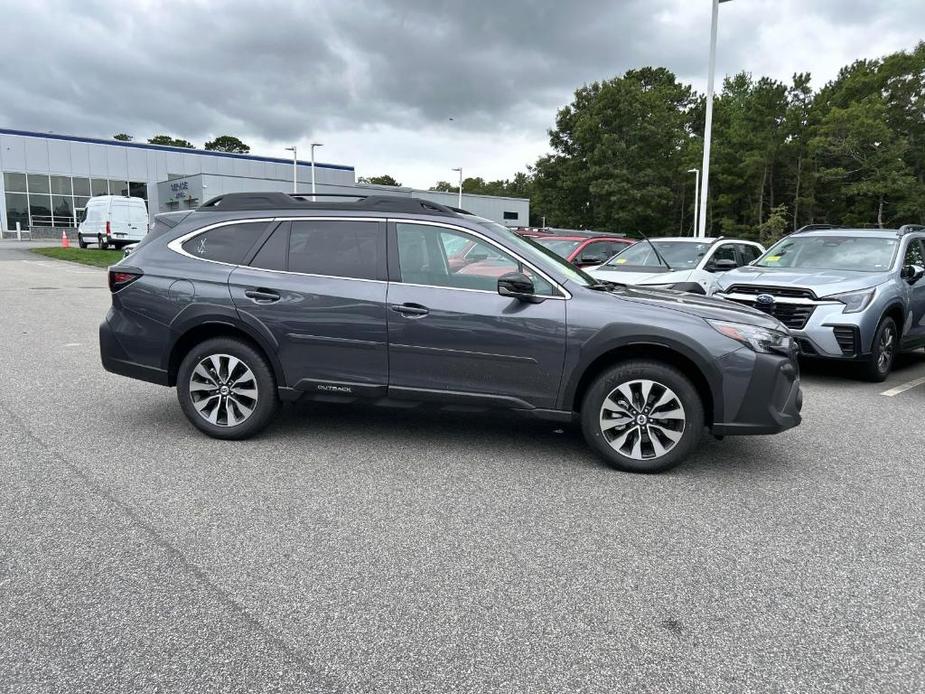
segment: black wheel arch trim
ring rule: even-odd
[[[618,331],[603,330],[582,346],[579,360],[568,379],[562,386],[559,398],[559,410],[578,410],[578,404],[575,399],[579,385],[587,371],[599,358],[610,352],[628,348],[637,348],[656,347],[671,350],[690,361],[698,368],[710,391],[712,402],[712,417],[714,422],[724,421],[724,409],[723,376],[714,358],[702,351],[697,343],[671,331],[650,328],[646,333],[614,334]]]
[[[194,304],[181,311],[170,325],[171,333],[170,341],[162,361],[162,367],[166,372],[170,372],[171,358],[178,343],[190,332],[210,325],[224,327],[239,331],[248,337],[259,346],[267,358],[277,380],[278,387],[286,386],[285,374],[278,356],[279,345],[275,338],[250,315],[241,311],[241,316],[234,308],[217,305],[208,305],[198,306]],[[172,380],[176,374],[170,374]]]

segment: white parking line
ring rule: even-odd
[[[892,397],[920,385],[925,384],[925,377],[910,381],[880,393],[882,396]]]

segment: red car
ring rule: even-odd
[[[634,239],[616,236],[598,235],[535,235],[531,235],[532,240],[540,244],[579,267],[599,265],[636,242]]]

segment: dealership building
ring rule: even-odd
[[[257,191],[291,191],[295,168],[299,192],[311,192],[312,164],[300,160],[294,167],[291,159],[178,148],[150,144],[4,129],[0,131],[0,230],[6,238],[19,232],[72,228],[90,197],[101,195],[127,195],[145,199],[151,218],[156,213],[192,208],[217,195],[232,192]],[[407,188],[356,184],[354,166],[315,162],[314,171],[317,193],[384,194],[421,198],[456,207],[458,194]],[[529,224],[529,199],[463,194],[464,209],[512,227]]]

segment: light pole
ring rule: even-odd
[[[315,194],[316,190],[315,185],[315,148],[323,146],[323,143],[312,143],[310,147],[311,151],[311,178],[312,200],[315,201]]]
[[[694,213],[694,227],[693,236],[698,238],[699,234],[698,218],[699,212],[699,198],[700,176],[700,169],[690,169],[687,173],[695,173],[695,190]]]
[[[697,235],[701,237],[706,236],[706,216],[708,204],[708,195],[712,128],[714,81],[719,4],[731,0],[713,0],[712,10],[711,36],[706,101],[706,111],[704,137],[704,143],[700,197],[701,203],[699,213],[699,220],[697,228]]]
[[[463,181],[463,170],[460,166],[459,168],[455,168],[451,169],[459,173],[458,203],[458,208],[462,210],[462,203]]]
[[[297,148],[294,144],[293,146],[285,148],[288,151],[293,151],[293,193],[297,193]]]

